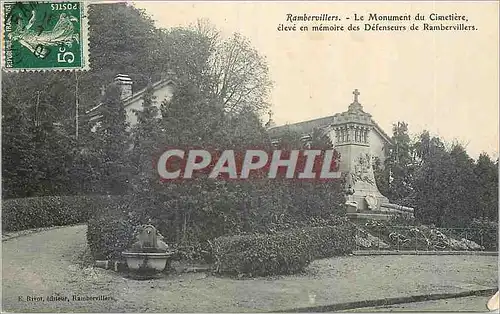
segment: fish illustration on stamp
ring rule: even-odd
[[[85,70],[89,68],[88,57],[86,5],[82,2],[49,3],[37,2],[7,2],[2,4],[3,14],[2,18],[4,26],[2,60],[4,70],[9,71],[34,70]]]

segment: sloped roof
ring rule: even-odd
[[[389,145],[393,145],[394,144],[391,137],[380,127],[376,121],[372,119],[372,122],[374,126],[374,128],[381,137],[386,140]]]
[[[335,116],[326,116],[328,117],[319,118],[311,120],[290,124],[288,124],[271,128],[268,131],[272,139],[280,138],[285,132],[294,132],[298,133],[302,135],[311,134],[315,128],[325,128],[330,126],[333,122]],[[387,135],[379,125],[372,119],[371,119],[374,129],[389,145],[393,145],[391,137]]]
[[[314,129],[319,128],[323,128],[329,126],[333,121],[333,116],[326,117],[320,118],[296,123],[273,127],[268,130],[269,133],[272,138],[279,137],[288,131],[295,132],[301,134],[307,134],[311,133]]]
[[[126,107],[138,100],[142,98],[144,94],[148,87],[146,87],[133,94],[132,95],[122,100],[124,105],[124,107]],[[153,84],[152,87],[153,91],[155,91],[169,85],[175,85],[175,82],[171,79],[163,79]],[[101,107],[103,103],[101,101],[98,105],[86,111],[85,114],[92,114],[90,115],[96,114],[97,110]]]

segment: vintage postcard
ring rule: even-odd
[[[1,2],[2,266],[2,311],[15,313],[40,312],[160,313],[189,312],[498,312],[499,8],[498,1],[447,2],[341,1],[322,2],[164,1],[109,2],[61,1],[5,1]]]

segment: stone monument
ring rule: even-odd
[[[335,135],[335,149],[340,153],[341,157],[339,168],[340,172],[346,175],[346,191],[347,197],[346,204],[348,208],[348,216],[353,218],[376,219],[387,219],[396,214],[405,214],[409,216],[413,216],[413,209],[407,207],[390,204],[388,199],[380,193],[375,181],[373,170],[369,136],[374,125],[371,115],[363,111],[363,107],[359,102],[358,98],[360,94],[357,89],[353,91],[354,99],[346,111],[333,116],[333,122],[331,126]]]

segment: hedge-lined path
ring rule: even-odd
[[[16,238],[3,242],[3,311],[16,312],[42,311],[117,312],[233,312],[272,311],[357,301],[365,299],[375,299],[431,293],[449,293],[492,288],[497,287],[497,256],[352,256],[319,260],[310,265],[305,274],[248,280],[220,278],[201,273],[173,275],[166,279],[150,281],[138,281],[130,280],[117,273],[97,268],[83,268],[77,263],[86,247],[85,225],[43,231]],[[26,296],[40,296],[45,298],[56,293],[69,297],[68,301],[48,302],[25,302]],[[71,301],[71,295],[111,297],[115,300],[91,301]],[[25,301],[19,301],[17,297],[22,297]]]

